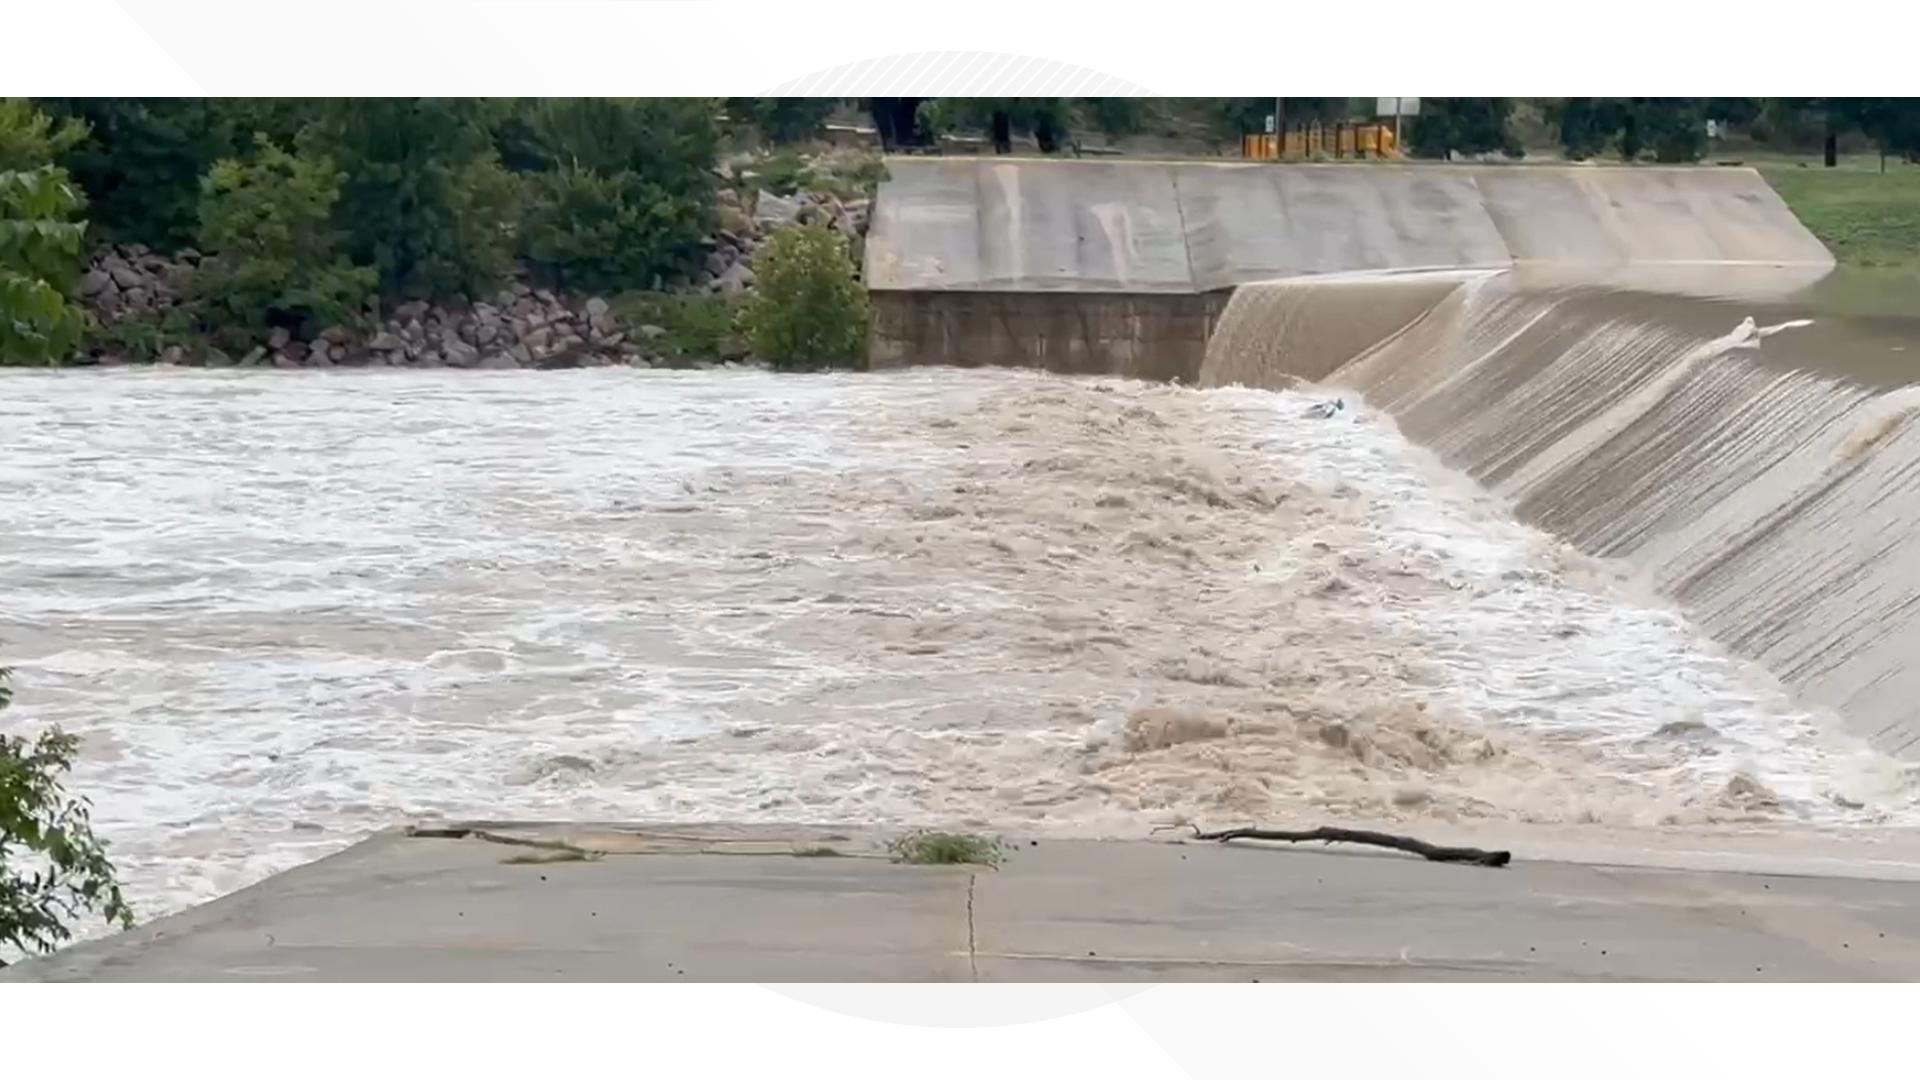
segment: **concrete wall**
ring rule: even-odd
[[[866,279],[874,289],[1121,292],[1206,292],[1248,282],[1304,275],[1452,268],[1573,270],[1583,279],[1624,268],[1832,266],[1832,258],[1753,169],[1702,167],[1339,165],[902,159],[890,161],[866,247]]]
[[[869,360],[875,369],[922,365],[1033,367],[1064,374],[1098,374],[1193,382],[1199,371],[1213,323],[1229,299],[1226,293],[1147,294],[960,291],[877,291],[872,294],[874,318]]]
[[[1753,169],[1570,166],[1314,165],[908,158],[890,160],[865,248],[865,280],[873,292],[876,320],[870,345],[875,368],[916,364],[1029,366],[1065,373],[1196,380],[1212,326],[1232,288],[1251,282],[1442,270],[1492,272],[1572,284],[1692,283],[1718,293],[1743,274],[1808,279],[1830,270],[1832,258]]]

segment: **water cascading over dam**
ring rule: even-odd
[[[1763,664],[1809,704],[1831,708],[1883,750],[1911,758],[1920,748],[1920,670],[1903,664],[1920,640],[1920,566],[1908,541],[1920,519],[1920,389],[1910,388],[1898,362],[1920,339],[1908,325],[1806,317],[1791,298],[1832,270],[1832,258],[1753,170],[1734,168],[1482,167],[993,161],[898,161],[881,193],[865,265],[875,299],[874,366],[1003,364],[1270,389],[1311,382],[1350,388],[1395,418],[1405,434],[1510,502],[1520,518],[1597,555],[1621,558],[1732,651]]]
[[[1831,708],[1883,750],[1910,758],[1920,743],[1920,670],[1909,663],[1920,640],[1920,396],[1887,369],[1903,348],[1900,330],[1856,321],[1800,318],[1792,305],[1709,300],[1593,287],[1528,285],[1521,274],[1498,272],[1324,281],[1305,279],[1241,286],[1223,314],[1200,372],[1201,384],[1282,387],[1306,380],[1351,389],[1395,418],[1404,433],[1509,501],[1521,519],[1565,538],[1588,553],[1625,559],[1649,585],[1674,598],[1717,641],[1768,668],[1808,703]]]

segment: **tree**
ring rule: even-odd
[[[1153,99],[1125,97],[1082,98],[1082,103],[1093,126],[1112,140],[1144,131],[1157,119],[1159,102]]]
[[[718,102],[707,99],[556,99],[528,103],[516,108],[514,159],[528,171],[523,232],[526,253],[540,271],[561,283],[597,289],[646,287],[687,276],[698,266],[714,222],[712,170],[719,145]]]
[[[1209,111],[1217,132],[1222,136],[1236,141],[1246,135],[1264,132],[1267,118],[1275,114],[1276,104],[1279,108],[1278,125],[1281,131],[1292,125],[1339,120],[1347,115],[1348,98],[1298,98],[1242,97],[1234,98],[1202,99],[1211,103]]]
[[[25,98],[0,98],[0,171],[30,170],[58,163],[61,158],[87,139],[90,130],[84,122],[68,117],[57,117],[38,108]]]
[[[218,99],[190,98],[104,98],[50,99],[48,106],[59,113],[84,120],[92,134],[64,159],[74,178],[87,193],[93,224],[115,240],[145,244],[163,251],[191,244],[196,225],[199,182],[212,162],[235,151],[234,132],[223,111],[227,104]]]
[[[799,142],[824,135],[826,121],[838,103],[835,98],[772,97],[768,98],[726,98],[726,113],[734,123],[748,125],[759,131],[766,141],[777,144]]]
[[[60,778],[70,770],[78,750],[78,739],[53,727],[32,740],[0,733],[0,945],[31,953],[46,952],[71,939],[74,922],[91,911],[124,928],[132,925],[133,915],[120,890],[104,844],[92,835],[89,802],[66,795]],[[0,710],[11,704],[11,671],[0,667]]]
[[[741,328],[755,355],[779,367],[817,367],[856,362],[864,356],[870,312],[864,289],[856,279],[848,241],[840,233],[819,224],[786,228],[776,233],[754,262],[757,288],[740,315]]]
[[[1705,126],[1708,99],[1664,98],[1568,98],[1549,112],[1558,121],[1562,144],[1571,159],[1582,160],[1614,147],[1624,161],[1637,161],[1644,150],[1651,149],[1657,161],[1673,163],[1698,160],[1706,149]]]
[[[1614,143],[1622,122],[1619,99],[1591,98],[1567,98],[1548,106],[1547,118],[1557,126],[1564,151],[1569,159],[1579,161],[1597,156]]]
[[[193,294],[202,304],[202,317],[216,327],[259,331],[275,325],[310,332],[345,322],[359,313],[378,281],[375,270],[351,265],[340,252],[341,236],[332,219],[345,176],[326,159],[294,156],[261,136],[253,156],[216,161],[202,185],[199,241],[211,254],[192,279]]]
[[[604,173],[638,171],[665,188],[703,194],[712,192],[713,170],[720,144],[720,101],[710,98],[573,98],[515,102],[508,106],[521,134],[517,167],[524,171],[554,170],[570,164]]]
[[[1509,157],[1523,157],[1524,149],[1510,127],[1511,100],[1502,98],[1422,98],[1419,114],[1413,125],[1408,147],[1416,157],[1445,158],[1453,153],[1476,154],[1500,152]]]
[[[1031,135],[1042,153],[1053,153],[1070,133],[1071,123],[1065,98],[937,98],[928,111],[928,124],[936,130],[974,129],[988,131],[996,153],[1011,153],[1014,134]]]
[[[491,123],[501,106],[477,99],[372,99],[327,100],[316,104],[314,120],[303,128],[296,143],[302,155],[331,160],[345,175],[334,219],[345,235],[348,258],[378,271],[383,294],[447,299],[489,291],[510,274],[519,188],[499,163]]]
[[[51,162],[86,136],[85,124],[54,119],[20,99],[0,99],[0,364],[48,364],[62,362],[78,345],[84,319],[71,299],[82,256],[86,224],[78,219],[85,204],[64,170]]]
[[[868,100],[869,110],[882,143],[883,151],[890,152],[905,148],[923,147],[931,144],[931,137],[921,121],[921,106],[930,99],[914,97],[875,97]]]
[[[1839,98],[1827,100],[1826,111],[1833,131],[1852,130],[1860,132],[1873,142],[1880,155],[1880,168],[1884,173],[1887,154],[1893,153],[1910,160],[1920,155],[1920,102],[1912,98]]]

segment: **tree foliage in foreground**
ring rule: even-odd
[[[65,794],[61,778],[70,770],[78,749],[78,739],[53,727],[32,740],[0,733],[0,945],[31,953],[50,951],[71,939],[73,928],[86,913],[97,912],[110,923],[131,927],[134,917],[123,897],[103,844],[92,835],[88,802]],[[0,667],[0,710],[11,702],[11,671]]]
[[[864,287],[857,281],[847,238],[822,224],[786,228],[777,233],[753,262],[758,286],[740,316],[742,330],[754,354],[776,366],[806,368],[858,363],[864,357],[870,310]]]
[[[47,364],[60,362],[77,347],[85,320],[70,299],[82,257],[86,225],[78,217],[86,204],[63,170],[51,160],[86,136],[84,125],[58,121],[19,99],[0,99],[0,364]]]

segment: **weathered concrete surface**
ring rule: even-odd
[[[1141,293],[883,292],[872,295],[874,319],[868,363],[876,370],[918,364],[1033,367],[1062,374],[1117,375],[1144,379],[1193,381],[1200,369],[1213,323],[1228,299],[1222,294]]]
[[[866,247],[866,279],[872,289],[1130,293],[1201,292],[1296,275],[1441,268],[1580,267],[1588,270],[1691,265],[1832,267],[1832,258],[1753,169],[1557,166],[1334,165],[901,159],[890,161]]]
[[[1831,860],[1789,853],[1766,860],[1764,843],[1726,857],[1758,869],[1688,870],[1539,860],[1524,848],[1507,871],[1434,864],[1390,853],[1144,842],[1018,841],[1001,868],[903,866],[887,861],[876,836],[851,831],[598,826],[494,827],[505,836],[615,851],[594,861],[510,862],[552,850],[481,839],[426,839],[391,833],[191,911],[0,973],[12,980],[474,980],[795,981],[1080,980],[1905,980],[1920,974],[1920,862],[1856,860],[1841,875]],[[1687,854],[1670,850],[1639,862],[1687,862]]]

